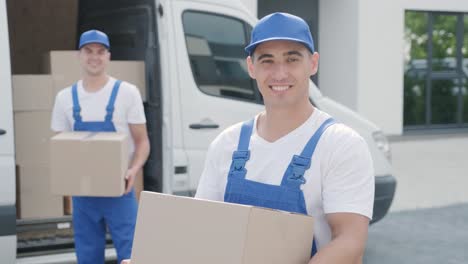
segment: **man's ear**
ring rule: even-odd
[[[309,56],[311,56],[311,76],[315,75],[316,74],[318,70],[319,60],[319,54],[316,52],[315,52]]]
[[[253,62],[253,58],[250,56],[249,55],[246,59],[247,67],[249,75],[252,79],[255,79],[255,72]]]

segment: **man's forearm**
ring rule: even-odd
[[[358,264],[362,263],[362,258],[365,250],[363,244],[362,239],[358,239],[351,237],[342,236],[334,239],[327,245],[325,247],[321,248],[319,252],[310,260],[309,264],[320,264],[324,263],[329,264]]]
[[[327,220],[330,226],[332,235],[332,239],[330,243],[320,248],[319,250],[310,261],[309,264],[358,264],[362,262],[362,257],[363,257],[367,240],[369,223],[369,218],[360,214],[350,213],[332,213],[327,215]]]
[[[143,167],[147,160],[149,155],[150,149],[149,141],[147,140],[143,140],[140,142],[136,143],[134,156],[131,163],[130,169],[139,170]]]

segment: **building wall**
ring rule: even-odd
[[[446,0],[442,1],[438,0],[398,0],[401,1],[401,7],[405,9],[419,10],[430,11],[443,11],[464,12],[468,12],[468,1],[452,0]]]
[[[344,104],[369,119],[383,129],[389,135],[401,135],[403,131],[403,90],[404,14],[405,10],[449,11],[460,12],[468,12],[468,1],[450,0],[401,0],[383,1],[361,0],[342,1],[336,0],[322,0],[319,5],[320,9],[319,29],[321,62],[319,80],[320,86],[324,94]]]
[[[360,14],[358,26],[359,36],[359,44],[358,49],[359,57],[357,62],[358,74],[357,100],[358,102],[356,110],[375,123],[380,127],[388,134],[401,134],[403,122],[403,52],[404,14],[401,10],[398,4],[398,0],[384,1],[360,0],[358,5]]]
[[[319,51],[320,56],[319,69],[319,78],[318,82],[321,90],[325,95],[349,107],[354,110],[357,110],[357,102],[358,72],[357,63],[359,58],[358,49],[358,7],[359,0],[348,0],[344,1],[332,0],[321,0],[319,3]]]

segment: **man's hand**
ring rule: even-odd
[[[130,131],[133,139],[135,143],[135,151],[134,156],[130,164],[130,169],[128,169],[125,179],[126,179],[126,189],[125,194],[128,194],[132,189],[138,172],[144,165],[149,155],[150,148],[149,144],[149,140],[147,135],[146,124],[129,124]]]
[[[132,168],[127,170],[127,173],[125,177],[126,183],[126,187],[125,194],[128,194],[132,189],[135,181],[136,175],[137,177],[138,170]]]
[[[119,264],[131,264],[131,263],[130,259],[124,259],[126,260],[121,260],[123,261]]]

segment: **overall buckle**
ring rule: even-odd
[[[243,169],[245,166],[246,161],[249,160],[250,156],[250,151],[248,150],[244,151],[234,151],[232,158],[232,161],[233,169],[238,171]]]
[[[304,177],[304,174],[306,170],[310,168],[311,159],[309,158],[296,155],[294,155],[291,164],[291,174],[288,178],[289,180],[293,180],[301,182],[303,185],[306,181]]]

